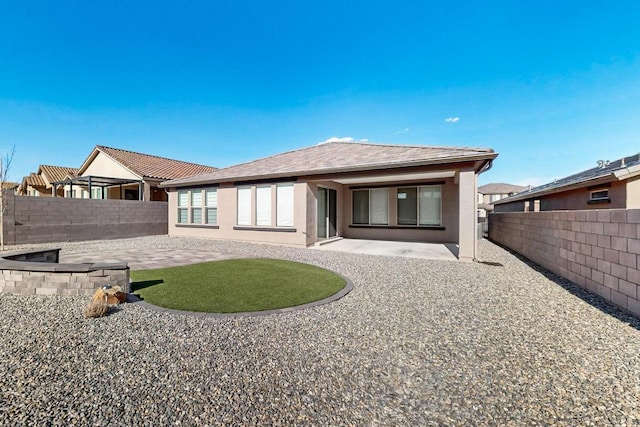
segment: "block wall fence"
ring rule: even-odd
[[[635,315],[640,316],[640,210],[612,209],[608,210],[495,213],[489,215],[489,238],[555,273],[600,296]]]
[[[11,194],[5,194],[4,199],[5,208],[4,217],[4,237],[6,245],[12,245],[91,240],[112,239],[167,234],[168,230],[168,206],[167,202],[119,200],[103,200],[18,196]]]

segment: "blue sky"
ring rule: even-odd
[[[537,185],[596,165],[598,159],[613,160],[640,150],[640,1],[333,1],[311,2],[289,1],[108,1],[24,1],[0,1],[0,154],[17,147],[9,178],[17,181],[42,164],[78,167],[97,144],[222,167],[321,142],[333,137],[384,143],[490,147],[500,153],[491,171],[481,175],[480,184],[495,182]]]

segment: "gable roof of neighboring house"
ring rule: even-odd
[[[507,194],[518,193],[524,191],[528,189],[528,187],[521,186],[503,183],[492,183],[477,187],[479,193],[490,195],[493,194]]]
[[[78,168],[65,167],[48,165],[40,165],[38,172],[38,175],[42,176],[45,181],[49,187],[51,183],[61,181],[65,179],[70,176],[74,176],[78,172]]]
[[[19,187],[20,185],[20,183],[6,181],[2,183],[2,188],[5,189],[15,189]]]
[[[604,162],[600,165],[549,183],[533,188],[529,191],[522,192],[513,196],[496,201],[495,204],[500,204],[515,201],[532,199],[546,195],[575,189],[608,182],[626,180],[635,177],[640,176],[640,153],[610,162]]]
[[[116,161],[136,175],[142,178],[148,178],[164,180],[175,179],[200,174],[214,172],[218,168],[193,163],[176,160],[104,146],[97,145],[78,171],[78,176],[83,173],[99,153],[102,153]]]
[[[426,146],[419,146],[342,142],[331,142],[291,151],[225,168],[212,173],[164,182],[163,187],[191,185],[205,183],[227,182],[239,180],[287,177],[302,175],[318,175],[331,173],[376,170],[405,167],[444,164],[468,161],[484,161],[483,166],[498,155],[492,149]]]
[[[32,173],[29,175],[24,177],[23,179],[23,183],[26,184],[25,187],[27,186],[38,187],[46,187],[46,183],[42,177],[36,173]]]

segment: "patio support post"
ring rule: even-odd
[[[477,208],[477,198],[476,193],[477,181],[477,177],[473,168],[460,169],[458,178],[459,194],[459,252],[458,256],[459,260],[468,262],[472,261],[476,258],[477,248],[476,216]]]
[[[88,179],[88,184],[89,198],[92,199],[92,183],[91,176],[89,176]]]

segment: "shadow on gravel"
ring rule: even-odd
[[[591,292],[585,289],[565,278],[554,273],[516,252],[494,241],[488,240],[492,243],[508,252],[527,265],[544,276],[551,281],[562,287],[573,295],[577,297],[603,312],[623,322],[636,329],[640,330],[640,319],[632,314],[624,311],[598,295]]]

